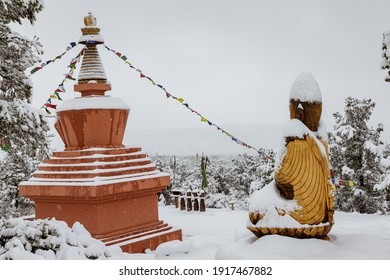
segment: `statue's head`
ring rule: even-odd
[[[304,123],[310,130],[316,132],[318,129],[318,125],[321,117],[322,109],[322,101],[321,92],[319,86],[317,82],[310,72],[304,72],[295,80],[292,86],[290,94],[290,119],[298,119]]]

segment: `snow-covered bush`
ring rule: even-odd
[[[210,162],[207,166],[208,189],[206,191],[206,206],[212,208],[224,208],[229,206],[229,202],[234,199],[236,208],[242,208],[247,209],[249,196],[254,190],[254,182],[256,182],[256,189],[260,189],[267,184],[273,179],[274,164],[272,159],[274,155],[273,151],[263,151],[260,155],[254,156],[245,154],[236,156],[225,157],[211,156]],[[200,165],[200,157],[161,157],[153,157],[157,167],[160,171],[171,173],[171,185],[164,193],[164,197],[166,201],[171,200],[171,195],[170,191],[171,187],[178,188],[183,190],[190,189],[200,189],[202,180]]]
[[[88,260],[118,258],[125,258],[119,249],[106,247],[102,242],[91,237],[90,233],[77,221],[70,229],[65,222],[53,220],[37,220],[31,221],[20,218],[0,219],[0,260],[25,259],[47,259],[51,260],[82,259]]]

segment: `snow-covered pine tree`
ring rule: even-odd
[[[274,177],[275,157],[275,152],[271,149],[267,149],[269,150],[260,150],[258,161],[258,164],[256,170],[256,175],[255,179],[251,184],[250,190],[250,194],[257,190],[261,189],[272,181]]]
[[[244,154],[232,157],[222,157],[214,156],[210,157],[210,162],[207,166],[208,189],[206,191],[206,206],[212,208],[223,208],[228,207],[230,200],[236,200],[236,206],[240,208],[246,208],[249,195],[255,190],[261,188],[270,182],[273,178],[274,166],[273,162],[274,152],[271,150],[262,150],[259,155],[252,155]],[[200,158],[192,157],[154,156],[153,160],[160,171],[166,172],[171,175],[171,184],[176,183],[168,187],[163,193],[165,199],[168,205],[171,203],[171,188],[176,188],[184,190],[189,189],[193,190],[201,188],[202,177],[200,167]]]
[[[369,99],[360,100],[349,96],[345,101],[344,114],[334,113],[335,120],[334,131],[329,137],[330,145],[330,153],[331,161],[336,179],[355,182],[354,187],[342,186],[336,190],[336,208],[343,211],[355,211],[363,213],[374,213],[378,211],[384,212],[384,203],[385,199],[383,191],[375,191],[373,187],[378,181],[383,173],[383,169],[381,163],[381,154],[380,150],[383,145],[380,139],[380,134],[383,130],[382,124],[378,124],[376,128],[369,127],[368,123],[375,107],[375,103]]]
[[[390,144],[389,144],[384,147],[382,154],[381,164],[384,171],[379,181],[379,183],[374,186],[374,189],[378,191],[384,191],[386,196],[386,203],[385,207],[388,214],[390,211]]]
[[[381,69],[385,69],[389,70],[390,68],[390,30],[383,32],[382,49],[382,58],[380,66],[381,66]],[[390,71],[389,74],[385,79],[386,81],[390,81]]]
[[[173,203],[172,198],[172,194],[171,190],[175,188],[186,189],[188,184],[189,176],[191,175],[188,169],[188,161],[184,157],[170,156],[154,156],[153,159],[156,165],[157,169],[163,172],[169,173],[170,177],[171,185],[166,188],[162,193],[164,197],[166,206]]]
[[[32,203],[18,194],[18,183],[28,179],[36,168],[38,163],[48,155],[49,149],[47,138],[48,126],[41,113],[27,104],[31,102],[32,92],[32,84],[24,71],[39,61],[38,55],[42,53],[40,44],[36,38],[31,40],[11,30],[10,23],[22,23],[23,18],[34,23],[36,14],[43,9],[43,2],[39,0],[0,0],[0,147],[3,151],[0,156],[0,216],[7,217],[11,215],[16,216],[28,214],[33,208]]]
[[[272,181],[274,169],[272,158],[273,154],[273,150],[263,150],[259,155],[255,156],[243,154],[233,158],[230,163],[223,161],[213,161],[213,168],[210,168],[209,193],[206,202],[208,203],[208,207],[214,207],[219,208],[228,206],[228,202],[232,200],[236,200],[236,206],[240,208],[246,208],[249,195],[255,190],[261,188]]]

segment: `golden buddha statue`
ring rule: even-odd
[[[284,134],[285,141],[282,153],[276,165],[274,180],[262,189],[252,194],[250,199],[248,228],[258,237],[268,234],[277,234],[294,237],[305,238],[315,237],[320,238],[325,238],[334,223],[333,218],[334,209],[333,204],[333,187],[330,180],[328,146],[326,129],[320,121],[322,109],[321,93],[317,82],[309,72],[304,72],[293,83],[290,96],[290,120],[286,127]]]

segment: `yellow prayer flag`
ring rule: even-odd
[[[184,99],[182,98],[177,98],[177,100],[181,103],[183,103]]]
[[[201,117],[201,122],[207,122],[207,119],[203,117]]]
[[[57,98],[57,96],[55,95],[50,95],[50,98]]]
[[[353,181],[349,181],[348,186],[350,187],[354,187],[354,182]]]

